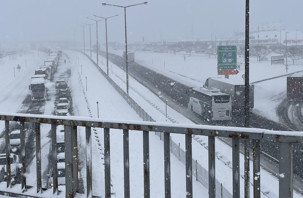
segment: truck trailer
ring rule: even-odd
[[[289,101],[303,101],[303,73],[301,72],[299,73],[294,74],[291,76],[287,77],[287,97]]]

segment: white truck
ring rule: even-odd
[[[128,51],[128,63],[132,63],[135,62],[135,53],[133,52]],[[125,58],[125,54],[126,54],[124,50],[123,54],[123,58]]]
[[[230,95],[231,96],[232,104],[232,112],[235,113],[242,113],[244,112],[245,102],[245,87],[244,82],[239,80],[239,81],[231,79],[222,78],[216,77],[218,78],[208,78],[205,82],[204,87],[209,89],[210,88],[214,88],[218,89],[222,92]],[[249,96],[249,104],[250,110],[255,107],[254,106],[254,85],[250,85]]]
[[[45,85],[45,79],[41,77],[42,78],[36,78],[36,77],[31,79],[31,83],[29,87],[29,88],[31,91],[31,100],[34,101],[45,101],[47,98],[47,89]]]

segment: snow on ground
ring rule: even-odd
[[[91,62],[91,61],[81,54],[77,52],[70,52],[66,52],[70,58],[72,68],[72,76],[71,83],[73,98],[75,113],[82,116],[91,116],[97,119],[97,100],[99,103],[99,111],[100,119],[105,120],[118,120],[137,121],[141,119],[121,97],[100,73]],[[143,197],[143,173],[142,132],[130,131],[130,167],[131,197]],[[151,193],[151,197],[164,197],[163,164],[163,145],[157,136],[150,134],[150,151]],[[111,164],[113,191],[117,197],[123,197],[123,165],[122,144],[123,136],[122,131],[111,130]],[[103,161],[103,146],[99,147],[99,143],[103,143],[102,129],[92,133],[93,141],[93,174],[94,184],[93,189],[94,195],[103,195],[104,191],[103,182],[99,181],[103,179],[103,168],[99,168]],[[177,173],[172,178],[172,197],[185,197],[185,167],[172,156],[172,172]],[[194,182],[194,194],[199,195],[206,195],[207,191],[200,183]],[[86,89],[86,78],[87,80],[87,92]]]
[[[137,121],[141,120],[136,114],[120,96],[100,74],[88,59],[78,52],[67,51],[69,58],[66,67],[72,68],[72,74],[70,84],[72,89],[74,113],[76,115],[87,116],[97,118],[98,113],[97,100],[99,103],[99,114],[101,119]],[[0,63],[2,79],[0,88],[6,92],[8,86],[21,95],[15,99],[9,92],[0,96],[1,113],[3,108],[11,113],[17,111],[28,92],[28,86],[30,81],[30,77],[37,66],[42,63],[46,55],[42,53],[31,52],[26,59],[21,56],[15,59],[4,59]],[[192,123],[175,111],[168,107],[168,119],[166,119],[165,112],[165,105],[162,100],[157,97],[131,78],[130,81],[130,95],[155,119],[159,122]],[[131,197],[142,197],[143,193],[142,136],[142,132],[136,132],[130,131],[130,144]],[[156,135],[150,135],[151,176],[151,197],[163,197],[164,193],[163,170],[163,144]],[[111,149],[112,191],[116,193],[115,197],[123,197],[123,168],[122,149],[121,145],[122,141],[122,131],[111,130]],[[93,189],[94,195],[104,195],[103,172],[103,156],[102,145],[99,144],[103,142],[102,129],[92,130],[93,158],[93,176],[94,184]],[[223,185],[231,189],[231,148],[227,146],[217,139],[216,144],[217,157],[216,162],[216,176]],[[176,59],[173,66],[169,66],[171,62],[169,60],[174,58],[165,58],[165,65],[162,59],[163,65],[169,75],[178,76],[181,82],[185,82],[195,86],[203,84],[205,79],[201,77],[183,73],[192,69],[187,69],[180,73],[182,67],[179,63],[188,61],[192,58],[186,56],[184,61],[184,55],[179,55],[180,57]],[[184,166],[172,156],[172,197],[184,197],[185,189],[185,173]],[[283,92],[281,87],[276,86],[272,88],[271,81],[256,84],[260,87],[255,92],[265,97],[257,97],[259,102],[255,103],[262,114],[261,102],[267,102],[270,100],[279,100],[278,95]],[[261,184],[262,192],[268,193],[269,197],[277,197],[278,180],[263,170],[261,172]],[[197,142],[193,140],[193,157],[207,169],[208,166],[206,156],[208,156],[206,148]],[[125,76],[120,69],[111,64],[110,77],[125,90],[124,80]],[[14,75],[20,75],[17,80],[10,76],[11,70],[11,65],[19,64],[20,60],[26,60],[28,65],[33,67],[21,67],[22,73]],[[194,196],[207,196],[208,192],[202,185],[194,181]],[[85,148],[85,142],[84,129],[79,127],[80,147]],[[35,178],[31,177],[31,173],[35,173],[35,163],[30,168],[30,173],[28,173],[29,182],[34,184]],[[184,148],[184,141],[183,137],[173,136],[174,141],[179,142],[182,148]],[[278,68],[274,75],[283,74],[283,67],[275,65],[270,67]],[[45,114],[51,114],[52,107],[47,105],[45,109]],[[211,65],[214,62],[212,57],[201,57],[208,60]],[[215,70],[205,68],[205,73],[210,72],[215,74]],[[192,65],[202,58],[197,55],[197,59],[193,59]],[[296,71],[298,66],[290,67],[289,71]],[[159,61],[160,57],[154,57],[152,61]],[[207,139],[201,138],[201,143],[206,143]],[[256,80],[263,79],[264,75],[260,75]],[[83,151],[80,151],[81,157],[85,159]],[[243,157],[241,154],[241,165],[243,165]],[[18,83],[18,79],[23,79],[22,83]],[[1,68],[1,64],[9,66]],[[241,179],[241,187],[243,187],[243,179]],[[195,68],[199,68],[199,64],[196,64]],[[297,193],[293,197],[300,197]],[[138,56],[136,53],[136,59],[141,59]],[[43,142],[44,146],[47,140],[47,138]],[[105,65],[100,66],[105,70]],[[276,83],[282,82],[278,79]],[[257,66],[262,63],[256,63]],[[243,166],[240,171],[243,172]],[[23,68],[29,69],[24,71]],[[197,72],[190,72],[196,74]]]
[[[138,104],[158,122],[181,123],[186,123],[195,124],[174,110],[167,106],[168,118],[166,118],[165,109],[165,102],[159,98],[131,77],[130,76],[129,83],[130,87],[129,94]],[[232,189],[232,151],[231,147],[227,145],[217,138],[216,141],[216,178],[226,187],[230,190]],[[278,192],[275,190],[278,189],[278,179],[273,176],[265,170],[261,168],[261,178],[262,197],[278,197]],[[205,156],[208,156],[207,144],[208,142],[207,137],[198,137],[199,142],[193,140],[193,158],[198,160],[198,161],[204,168],[208,170],[208,160],[205,160]],[[123,89],[125,89],[125,73],[118,67],[111,63],[110,64],[110,69],[109,76]],[[184,149],[184,137],[180,135],[172,135],[172,139]],[[240,171],[242,177],[244,170],[243,164],[244,164],[243,154],[240,157]],[[281,90],[277,86],[268,94],[268,98],[272,99],[270,93],[277,93]],[[274,81],[265,81],[264,84],[269,87],[273,85],[269,83],[275,83],[275,79]],[[106,72],[106,67],[101,61],[100,66]],[[244,185],[243,176],[241,179],[241,189]],[[295,193],[294,197],[300,197],[299,193]],[[253,183],[253,175],[251,175],[251,183]],[[241,196],[243,196],[243,188],[241,191]],[[250,165],[252,171],[252,161]],[[266,97],[264,97],[266,102]]]
[[[208,77],[217,77],[217,58],[214,56],[210,56],[205,54],[169,53],[144,52],[136,51],[135,54],[135,61],[144,66],[167,76],[175,80],[191,87],[201,87]],[[279,121],[278,117],[276,114],[276,107],[286,96],[286,76],[274,80],[266,81],[255,84],[255,105],[254,112],[274,121]],[[259,62],[254,58],[250,58],[250,82],[253,83],[253,82],[297,71],[303,70],[303,65],[299,63],[300,64],[293,65],[289,59],[287,73],[284,65],[270,65],[270,56],[268,60]],[[239,74],[235,76],[230,76],[230,79],[241,81],[244,85],[244,79],[241,78],[244,73],[244,62],[243,57],[238,56]],[[109,52],[122,56],[122,51],[117,51],[113,50]]]

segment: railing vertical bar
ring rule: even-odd
[[[233,198],[240,198],[240,174],[239,157],[239,138],[237,137],[233,138],[232,139],[232,161],[233,183]]]
[[[56,124],[51,124],[51,131],[52,151],[52,159],[53,177],[53,194],[54,194],[58,192],[58,177],[57,160],[57,143],[56,128]]]
[[[209,136],[208,139],[208,150],[209,168],[209,172],[208,170],[209,176],[209,197],[212,198],[216,197],[216,185],[215,168],[215,137],[213,136]]]
[[[86,127],[86,181],[87,185],[86,196],[89,198],[93,197],[92,196],[92,150],[91,133],[91,127]]]
[[[65,179],[66,193],[65,197],[72,197],[74,196],[73,185],[73,152],[72,145],[73,147],[72,140],[72,131],[71,126],[67,125],[64,125],[64,132],[65,152]]]
[[[164,164],[165,186],[165,198],[170,198],[171,196],[171,184],[170,161],[170,134],[167,132],[165,132],[164,135]]]
[[[130,186],[129,169],[129,131],[126,129],[124,129],[123,132],[123,149],[124,167],[124,197],[126,198],[130,198]]]
[[[78,184],[78,153],[77,136],[77,126],[73,126],[71,127],[72,133],[72,144],[73,162],[73,189],[74,195],[77,191],[78,192],[79,187]]]
[[[7,169],[6,173],[7,179],[7,188],[11,186],[11,168],[10,151],[10,146],[9,129],[9,121],[7,120],[5,120],[5,135],[6,151],[6,165]]]
[[[21,146],[20,151],[20,157],[22,166],[21,169],[21,188],[22,190],[26,190],[26,167],[25,150],[25,130],[24,126],[25,124],[22,120],[20,123],[21,126],[20,131],[20,142]]]
[[[192,198],[193,196],[192,179],[192,138],[190,134],[186,134],[185,137],[185,143],[186,151],[185,149],[186,161],[186,198]]]
[[[109,128],[104,128],[104,149],[105,173],[105,197],[107,198],[111,197],[111,185],[110,168],[110,132]]]
[[[249,145],[250,141],[249,139],[245,139],[243,145],[244,143],[244,197],[246,198],[250,198],[250,149]]]
[[[254,198],[259,198],[261,197],[260,192],[261,192],[260,185],[260,140],[253,140],[253,180],[254,194]]]
[[[147,131],[143,131],[143,156],[144,174],[144,198],[150,198],[150,174],[149,157],[149,132]]]
[[[291,143],[285,142],[280,142],[280,151],[279,170],[279,177],[280,175],[279,182],[279,198],[292,198],[293,196],[293,147]]]
[[[37,193],[41,191],[42,180],[41,179],[41,142],[40,127],[40,123],[35,123],[35,127],[36,141],[36,168],[37,184]]]

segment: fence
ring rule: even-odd
[[[87,54],[84,54],[96,67],[99,71],[108,81],[115,89],[125,100],[138,115],[145,121],[155,122],[155,120],[139,105],[114,82]],[[193,159],[192,159],[194,166],[194,167],[193,171],[197,181],[201,183],[204,187],[208,188],[208,181],[207,179],[208,171],[198,163],[197,164],[197,160]],[[185,154],[184,156],[185,151],[172,140],[170,138],[171,146],[171,152],[176,156],[178,160],[185,164]],[[219,188],[221,189],[218,188],[219,192],[217,193],[217,197],[222,197],[227,198],[232,197],[231,193],[224,187]],[[216,179],[216,184],[217,186],[221,186],[220,182]],[[164,135],[160,133],[156,133],[162,140],[161,135]],[[179,155],[182,154],[182,157]]]
[[[181,158],[185,157],[186,185],[186,197],[189,198],[193,197],[192,188],[192,182],[194,174],[199,174],[198,178],[208,175],[209,197],[216,197],[218,193],[218,188],[222,188],[216,184],[215,167],[215,137],[224,137],[231,138],[232,142],[232,147],[233,163],[232,161],[233,198],[240,198],[239,149],[239,143],[240,139],[252,140],[253,146],[253,174],[254,180],[253,185],[254,197],[260,197],[260,154],[260,142],[263,139],[268,139],[279,144],[280,152],[279,177],[279,198],[292,198],[293,188],[292,184],[293,174],[292,166],[293,158],[292,144],[303,142],[303,132],[278,132],[266,130],[229,127],[204,126],[188,125],[161,125],[151,122],[139,123],[104,122],[98,119],[78,118],[65,118],[54,116],[34,116],[23,114],[14,114],[12,115],[0,115],[0,119],[5,121],[6,162],[7,190],[11,185],[11,173],[9,127],[10,122],[18,121],[21,125],[21,149],[20,156],[22,163],[22,190],[26,190],[26,166],[24,162],[25,157],[25,135],[26,131],[24,127],[25,123],[33,123],[36,140],[36,164],[37,170],[36,175],[37,187],[37,197],[41,191],[41,153],[40,124],[47,124],[51,125],[52,151],[56,162],[56,150],[55,146],[56,140],[56,125],[64,125],[65,148],[66,186],[66,197],[74,197],[78,189],[78,171],[77,126],[86,127],[87,156],[86,163],[87,174],[86,181],[86,193],[87,197],[92,197],[92,184],[91,135],[91,127],[103,128],[104,140],[105,197],[111,197],[110,172],[110,129],[118,129],[123,133],[124,183],[124,190],[126,198],[130,197],[129,163],[129,144],[128,135],[130,130],[137,131],[143,131],[143,161],[142,165],[144,173],[144,197],[150,198],[150,192],[149,143],[149,136],[151,132],[158,132],[163,133],[164,138],[164,165],[165,197],[171,197],[170,178],[170,158],[170,152],[171,144],[169,140],[171,134],[183,134],[185,137],[185,154],[181,152],[177,154]],[[192,160],[192,135],[203,136],[208,136],[209,153],[208,157],[209,165],[208,173],[195,172],[194,164]],[[54,174],[53,179],[54,183],[52,192],[56,193],[58,185],[58,175]],[[53,168],[57,171],[57,163],[53,163]]]

